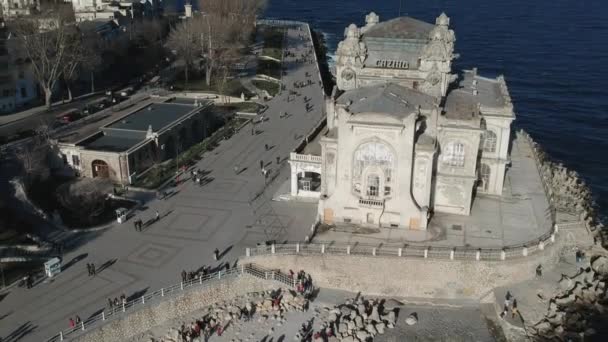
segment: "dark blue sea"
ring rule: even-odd
[[[481,73],[490,76],[505,74],[517,113],[516,128],[523,128],[534,137],[554,159],[577,171],[591,187],[604,218],[608,213],[608,19],[608,0],[432,0],[418,1],[402,0],[401,14],[432,22],[444,10],[451,18],[451,25],[457,36],[456,50],[461,56],[456,63],[457,68],[478,67]],[[306,21],[325,35],[330,51],[334,51],[347,25],[353,22],[360,26],[364,24],[364,15],[374,10],[382,21],[399,16],[399,0],[269,0],[266,17]]]

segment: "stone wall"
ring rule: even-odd
[[[248,293],[278,288],[280,284],[263,280],[247,275],[238,278],[227,279],[196,290],[186,291],[181,295],[163,301],[155,305],[145,306],[141,309],[128,314],[122,318],[110,322],[94,330],[87,334],[74,339],[72,341],[91,342],[109,341],[107,342],[127,341],[170,319],[176,318],[206,307],[217,302],[230,299],[236,296]]]
[[[561,246],[558,242],[541,253],[524,258],[502,261],[441,260],[370,256],[344,255],[264,255],[251,257],[246,260],[268,268],[294,271],[303,270],[311,274],[316,286],[359,292],[369,295],[432,298],[484,299],[496,287],[526,280],[534,277],[536,267],[540,264],[546,267],[557,262]]]

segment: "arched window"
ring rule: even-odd
[[[465,147],[463,143],[457,142],[450,142],[444,148],[442,160],[445,165],[455,167],[464,167],[465,163]]]
[[[495,133],[494,132],[490,130],[486,130],[482,135],[482,141],[483,151],[486,152],[495,152],[496,148],[497,141],[497,137]]]
[[[377,141],[370,142],[364,143],[358,147],[353,156],[353,175],[352,179],[353,189],[356,193],[366,194],[368,190],[365,186],[364,182],[370,179],[365,179],[364,170],[371,166],[378,167],[381,172],[375,174],[377,178],[382,177],[384,185],[389,187],[388,194],[390,194],[390,186],[395,170],[395,157],[392,150],[387,144]],[[380,191],[376,188],[376,194]]]

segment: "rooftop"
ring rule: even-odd
[[[93,140],[88,143],[83,144],[86,149],[102,151],[115,152],[122,152],[128,150],[139,143],[145,139],[145,134],[141,134],[135,133],[130,136],[126,136],[117,134],[112,134],[115,132],[109,131],[106,133],[100,134],[98,138]]]
[[[462,89],[456,89],[449,92],[446,98],[444,106],[445,117],[449,119],[464,120],[470,120],[479,116],[479,112],[477,96],[473,95],[472,90]]]
[[[107,128],[124,130],[139,131],[147,131],[149,126],[151,126],[153,131],[157,132],[167,126],[197,109],[197,106],[175,103],[152,103],[114,122],[106,126]]]
[[[410,17],[399,17],[383,22],[377,23],[366,31],[362,37],[377,38],[408,39],[428,39],[430,31],[436,26]]]
[[[482,106],[493,107],[497,108],[504,107],[506,104],[500,88],[500,84],[499,80],[478,76],[475,70],[468,70],[463,72],[463,76],[462,80],[459,84],[459,88],[468,89],[472,92],[474,87],[477,91],[475,98]]]
[[[338,104],[346,105],[349,112],[353,114],[364,113],[384,113],[399,118],[404,118],[417,111],[418,106],[427,109],[432,108],[436,102],[435,98],[431,96],[418,91],[395,84],[391,83],[358,88],[344,92],[337,100]]]

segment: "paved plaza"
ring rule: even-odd
[[[153,217],[157,209],[161,216],[160,221],[144,228],[143,233],[135,232],[131,220],[122,225],[115,224],[109,229],[95,232],[72,234],[66,232],[56,233],[57,239],[78,239],[80,246],[64,255],[63,263],[70,265],[57,277],[35,285],[33,289],[13,288],[1,301],[0,316],[2,320],[0,336],[9,341],[42,341],[68,327],[68,319],[77,315],[84,320],[104,309],[108,299],[124,295],[133,298],[166,286],[179,283],[181,270],[194,271],[206,265],[216,268],[228,262],[232,264],[243,254],[245,247],[269,240],[303,240],[316,216],[316,204],[276,203],[270,200],[277,187],[290,176],[286,160],[289,154],[311,129],[323,118],[323,97],[318,78],[318,67],[314,64],[296,64],[293,58],[287,58],[284,63],[288,70],[282,81],[290,89],[294,81],[306,81],[305,73],[312,75],[313,85],[297,89],[301,95],[287,103],[287,91],[267,102],[268,108],[264,114],[269,119],[255,126],[256,133],[252,135],[251,124],[207,154],[195,167],[208,173],[209,184],[200,187],[188,179],[174,189],[169,189],[170,197],[164,200],[151,199],[136,215],[145,222]],[[290,29],[288,33],[288,48],[297,55],[313,48],[309,41],[301,41],[298,36],[306,31]],[[263,161],[272,181],[267,188],[260,169],[259,161]],[[99,272],[95,277],[88,277],[85,263],[95,263]],[[306,112],[303,96],[309,97],[314,110]],[[213,259],[214,248],[220,249],[221,258],[218,262]],[[287,118],[279,118],[286,111],[290,114]],[[270,150],[266,151],[265,144],[269,144]],[[236,165],[240,172],[233,171]]]
[[[474,200],[470,216],[466,216],[438,213],[433,216],[427,231],[420,231],[384,228],[380,229],[365,229],[357,231],[355,227],[340,227],[317,235],[314,241],[333,241],[347,243],[371,243],[420,244],[428,246],[445,246],[499,247],[523,244],[535,240],[551,230],[551,218],[548,204],[530,145],[523,139],[515,139],[512,146],[511,157],[511,166],[507,172],[504,191],[502,197],[478,195]]]

